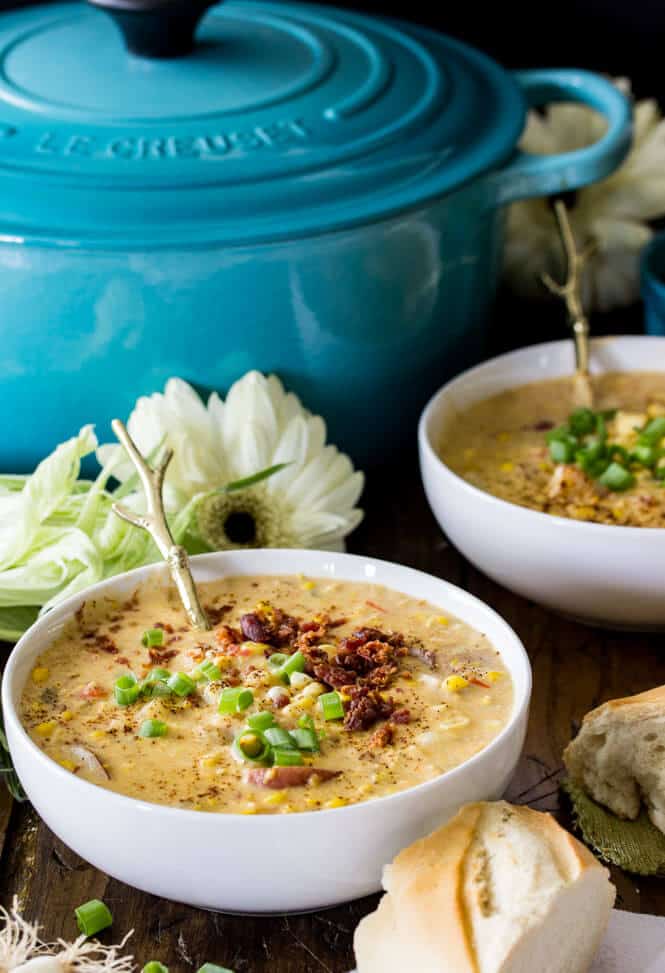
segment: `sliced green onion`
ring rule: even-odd
[[[111,912],[103,902],[94,898],[75,909],[76,918],[79,931],[87,937],[93,936],[112,925],[113,920]]]
[[[333,691],[319,696],[319,700],[325,721],[331,720],[342,719],[344,716],[344,709],[341,697],[339,693]]]
[[[275,720],[273,714],[269,712],[263,711],[249,716],[247,722],[249,727],[260,732],[264,732],[269,728],[275,726]]]
[[[635,476],[618,463],[613,462],[607,468],[604,473],[600,476],[599,481],[610,490],[615,491],[623,491],[629,489],[635,482]]]
[[[240,687],[229,687],[222,690],[218,702],[218,712],[223,715],[227,715],[242,711],[249,707],[252,703],[254,698],[251,690]]]
[[[173,693],[181,697],[185,697],[193,693],[196,689],[196,684],[192,678],[185,673],[179,672],[172,674],[166,683]]]
[[[235,973],[231,970],[211,963],[206,963],[201,967],[200,967],[197,973]]]
[[[315,731],[308,729],[299,728],[291,731],[290,735],[293,741],[299,750],[304,750],[314,752],[318,752],[320,748],[319,743],[319,739]]]
[[[298,720],[298,726],[303,729],[309,729],[314,730],[316,725],[312,716],[308,714],[302,714]]]
[[[578,437],[589,435],[596,429],[597,416],[590,408],[578,408],[569,416],[569,427],[572,434]]]
[[[155,719],[146,719],[141,725],[138,731],[138,736],[145,738],[153,738],[165,736],[168,731],[168,727],[165,722]]]
[[[160,667],[155,667],[148,673],[144,680],[148,682],[162,682],[166,681],[170,678],[171,674],[170,670]]]
[[[164,630],[160,628],[154,628],[146,630],[144,633],[141,640],[143,645],[147,647],[152,647],[161,646],[164,641]]]
[[[283,665],[285,664],[289,657],[282,653],[275,653],[268,657],[268,667],[275,673],[280,670]]]
[[[210,660],[205,660],[200,663],[195,671],[196,674],[210,682],[216,681],[222,679],[222,673],[219,667],[215,663]]]
[[[235,753],[241,760],[256,763],[265,763],[269,762],[271,755],[271,748],[261,737],[258,733],[245,729],[235,740],[233,744],[233,749]]]
[[[283,749],[294,749],[296,744],[289,733],[285,729],[275,726],[265,730],[264,735],[265,738],[271,746]]]
[[[571,436],[565,439],[558,439],[552,440],[549,444],[549,450],[552,460],[557,464],[570,462],[574,457],[576,448],[578,444]]]
[[[568,438],[570,434],[569,428],[566,424],[555,428],[547,432],[546,437],[547,442],[549,443],[553,441]]]
[[[660,416],[651,420],[640,433],[639,437],[639,441],[646,444],[657,444],[665,435],[665,416]]]
[[[298,766],[303,764],[304,762],[303,758],[299,750],[293,749],[287,749],[275,748],[273,752],[274,765],[279,766]]]
[[[127,706],[133,704],[140,696],[141,688],[133,674],[128,674],[118,678],[115,682],[114,687],[114,696],[117,703],[122,706]]]
[[[656,446],[638,442],[633,451],[632,458],[645,467],[652,467],[658,458],[658,450]]]
[[[142,968],[142,973],[169,973],[169,968],[160,962],[158,961],[150,961]]]
[[[306,659],[304,655],[301,651],[297,651],[291,655],[280,669],[280,674],[288,679],[294,672],[303,672],[306,664]]]

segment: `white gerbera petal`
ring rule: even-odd
[[[214,392],[205,405],[191,386],[179,379],[170,379],[163,392],[139,399],[127,425],[140,450],[147,456],[163,443],[175,451],[164,482],[165,503],[181,538],[191,531],[199,549],[266,546],[328,546],[346,537],[362,520],[363,513],[355,507],[364,484],[363,474],[355,471],[349,458],[327,443],[325,421],[309,413],[294,394],[287,392],[278,378],[252,371],[232,385],[225,400]],[[114,475],[124,482],[134,471],[117,446],[100,446],[97,457],[105,462],[115,459]],[[221,489],[230,482],[250,478],[279,463],[285,468],[240,490],[226,492]],[[124,502],[141,501],[141,496],[133,492]]]
[[[604,180],[579,190],[570,209],[571,225],[579,246],[594,240],[597,249],[587,266],[584,287],[586,308],[607,309],[629,303],[637,298],[639,293],[636,253],[651,236],[648,222],[665,216],[665,123],[654,99],[648,99],[635,105],[633,148],[621,167]],[[541,199],[515,203],[510,207],[505,255],[505,275],[511,286],[525,296],[547,296],[541,281],[544,272],[557,275],[562,263],[561,245],[553,212]],[[551,107],[543,117],[531,112],[520,145],[528,151],[552,153],[566,151],[590,144],[601,136],[605,123],[596,111],[580,105],[559,104]],[[624,78],[614,82],[621,89],[630,88]]]

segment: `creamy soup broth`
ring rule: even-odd
[[[513,696],[511,680],[498,652],[485,636],[431,604],[377,585],[288,576],[264,577],[240,576],[201,586],[204,604],[216,627],[205,633],[189,630],[174,591],[156,584],[139,588],[127,602],[88,601],[63,633],[37,660],[21,699],[22,720],[31,737],[46,754],[70,772],[111,790],[154,803],[214,812],[279,813],[337,807],[407,789],[455,767],[486,747],[510,718]],[[256,764],[238,752],[237,740],[253,751],[265,743],[262,731],[251,731],[248,721],[259,713],[288,736],[299,729],[312,730],[317,750],[279,747],[280,758],[295,764],[272,766],[277,749]],[[161,695],[150,697],[149,673],[188,675],[195,688],[181,697],[162,681]],[[131,673],[144,689],[135,701],[120,706],[115,697],[115,682]],[[297,650],[305,660],[303,671],[286,676],[275,669],[275,652],[289,660]],[[220,694],[244,693],[239,712],[219,713]],[[341,703],[343,714],[326,720],[321,698]],[[140,736],[148,720],[165,729],[163,737]],[[161,644],[150,647],[141,642],[148,629],[161,631]],[[215,665],[210,682],[200,672],[207,664]]]
[[[547,513],[584,521],[627,526],[665,527],[665,489],[648,469],[632,469],[633,486],[620,492],[608,490],[573,463],[556,464],[551,457],[547,441],[547,431],[565,422],[578,404],[579,391],[569,377],[520,386],[483,400],[457,415],[447,426],[439,443],[439,455],[449,467],[473,485],[504,500]],[[665,415],[665,372],[606,373],[593,379],[594,410],[616,410],[616,415],[607,422],[608,440],[632,451],[638,438],[637,431],[655,417]]]

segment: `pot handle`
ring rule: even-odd
[[[86,0],[89,4],[102,10],[110,16],[122,34],[128,51],[140,57],[153,58],[175,58],[188,54],[193,50],[195,42],[195,32],[199,22],[207,10],[219,0]]]
[[[540,69],[514,72],[514,76],[522,88],[529,107],[538,107],[553,101],[579,102],[600,111],[607,118],[607,130],[599,141],[584,148],[550,156],[531,154],[518,149],[505,166],[490,177],[495,205],[504,205],[520,199],[564,193],[605,178],[621,164],[630,149],[632,137],[632,112],[629,100],[609,81],[594,73],[576,69]]]

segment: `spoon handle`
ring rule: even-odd
[[[139,451],[124,424],[119,419],[113,419],[112,428],[136,469],[145,492],[147,503],[147,511],[144,515],[136,513],[119,503],[114,503],[112,508],[115,514],[133,525],[149,532],[168,567],[191,625],[196,629],[209,630],[211,625],[201,605],[193,578],[187,553],[181,545],[175,544],[166,519],[163,503],[162,490],[166,470],[173,456],[173,450],[167,450],[154,468],[149,465]]]

